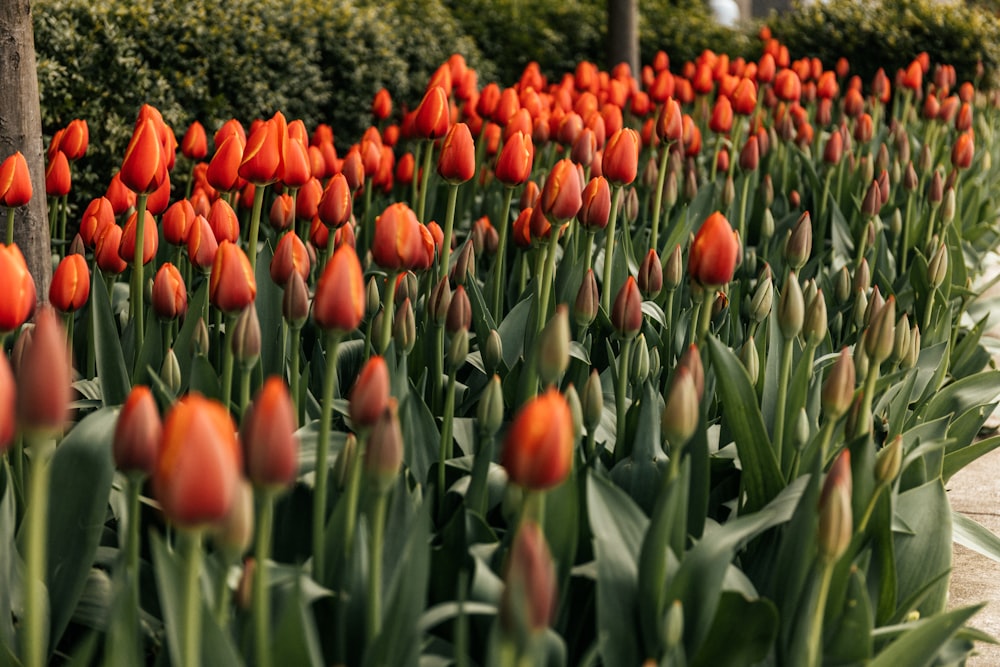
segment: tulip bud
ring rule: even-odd
[[[218,522],[212,526],[211,531],[212,540],[219,549],[230,554],[240,555],[246,552],[250,545],[254,534],[254,497],[252,485],[246,479],[239,479],[229,512]]]
[[[641,329],[643,321],[642,304],[642,298],[635,279],[630,275],[616,297],[611,314],[611,321],[616,330],[622,338],[627,339],[635,337]]]
[[[17,385],[17,405],[18,421],[23,429],[52,433],[61,432],[69,417],[71,391],[72,369],[64,330],[59,318],[51,307],[43,307],[36,317],[36,323],[31,336],[16,367]]]
[[[255,485],[266,488],[285,487],[294,483],[298,470],[298,440],[295,434],[296,418],[288,387],[280,377],[271,376],[264,383],[245,413],[240,430],[240,439],[245,456],[247,477]]]
[[[773,282],[770,273],[759,282],[752,298],[750,313],[751,318],[758,323],[765,321],[769,315],[771,311],[773,303]]]
[[[447,320],[452,300],[452,294],[449,281],[446,277],[440,280],[432,290],[428,304],[429,313],[431,317],[438,326],[443,326]]]
[[[568,403],[562,394],[555,388],[551,388],[524,404],[514,417],[505,438],[501,463],[507,471],[511,482],[531,490],[543,490],[560,484],[568,475],[572,466],[574,442],[572,416]]]
[[[804,298],[797,278],[794,273],[789,273],[784,289],[780,295],[778,307],[778,317],[779,327],[786,341],[793,339],[798,335],[802,328],[805,312]]]
[[[878,365],[888,358],[892,352],[895,335],[895,295],[890,295],[883,306],[874,313],[864,336],[865,351],[872,362]]]
[[[824,296],[822,290],[817,290],[816,294],[812,297],[808,304],[803,325],[803,335],[807,343],[816,347],[824,339],[828,332],[827,308]]]
[[[573,383],[569,383],[566,388],[564,393],[571,413],[573,425],[574,442],[578,440],[582,434],[583,430],[583,426],[582,407],[579,396]]]
[[[596,318],[599,306],[599,294],[593,269],[588,269],[582,281],[575,300],[573,310],[574,320],[578,326],[585,327],[590,325]]]
[[[910,331],[909,342],[909,349],[900,362],[900,368],[907,369],[914,367],[919,359],[921,347],[921,337],[918,325],[914,324]]]
[[[255,305],[251,304],[238,315],[232,334],[229,338],[235,360],[245,369],[252,368],[257,362],[260,356],[262,344],[261,340],[262,336],[260,324]]]
[[[641,294],[648,299],[652,299],[656,297],[662,289],[663,283],[663,270],[661,262],[655,250],[651,248],[646,255],[639,269],[637,281]]]
[[[866,315],[869,311],[869,301],[864,291],[860,290],[856,292],[853,310],[853,324],[859,328],[863,327],[865,324]],[[877,295],[877,289],[872,293]]]
[[[740,349],[739,357],[748,374],[751,384],[754,385],[758,382],[760,364],[758,351],[753,336],[749,336]]]
[[[388,406],[390,382],[387,364],[382,356],[375,356],[369,357],[350,392],[349,413],[353,425],[356,430],[371,428]]]
[[[412,351],[416,342],[416,329],[415,314],[409,297],[405,298],[397,309],[393,322],[392,329],[393,338],[399,350],[408,353]]]
[[[453,372],[457,371],[464,364],[469,352],[469,337],[468,328],[463,329],[459,329],[451,334],[451,338],[446,356],[446,363],[449,370]]]
[[[539,336],[536,350],[538,375],[544,385],[557,383],[569,366],[569,346],[571,339],[569,327],[568,307],[564,304],[559,304],[554,314],[545,326]]]
[[[468,331],[471,325],[472,317],[471,303],[467,293],[463,286],[459,285],[452,296],[447,312],[445,320],[445,327],[449,334],[453,334],[460,330]]]
[[[504,408],[502,384],[498,375],[493,375],[485,388],[477,406],[477,419],[480,430],[486,437],[493,437],[499,430],[503,423]]]
[[[910,336],[910,327],[908,317],[905,312],[897,322],[895,328],[895,335],[892,354],[889,359],[895,362],[900,362],[909,350]]]
[[[350,245],[342,245],[336,249],[328,261],[317,283],[313,303],[313,319],[322,330],[343,333],[355,331],[363,320],[366,304],[365,286],[359,260],[355,251]]]
[[[775,222],[773,216],[773,214],[770,209],[765,209],[762,218],[759,230],[759,233],[761,241],[766,241],[772,237],[773,237],[775,230]]]
[[[589,434],[593,433],[600,423],[603,411],[603,390],[599,375],[595,369],[593,369],[584,386],[582,398],[582,406],[583,422]]]
[[[941,214],[942,224],[946,226],[952,223],[954,219],[956,210],[956,196],[954,188],[948,188],[945,193],[941,208]]]
[[[887,485],[892,483],[899,474],[901,468],[902,458],[902,436],[898,434],[882,447],[882,449],[877,454],[875,466],[875,480],[878,485]]]
[[[475,256],[473,243],[467,241],[463,246],[457,257],[456,264],[452,267],[451,278],[458,286],[464,286],[469,276],[475,277]]]
[[[357,456],[359,455],[357,437],[354,433],[348,433],[345,438],[344,445],[334,464],[331,473],[331,478],[337,489],[343,490],[349,480],[349,475]]]
[[[548,627],[557,603],[556,590],[556,569],[542,529],[534,520],[527,519],[522,522],[515,535],[506,566],[505,584],[500,603],[500,622],[503,633],[517,644],[524,644],[528,638],[537,635]]]
[[[196,355],[201,356],[207,356],[210,348],[208,329],[204,319],[199,317],[195,326],[195,330],[192,337],[192,347]]]
[[[759,188],[760,195],[765,208],[769,209],[773,203],[774,197],[773,183],[770,174],[765,174],[760,183]]]
[[[488,372],[495,372],[503,361],[502,346],[502,341],[496,329],[491,329],[483,349],[483,361]]]
[[[853,533],[853,526],[851,505],[852,485],[849,450],[844,449],[836,458],[825,480],[819,502],[819,556],[829,563],[837,560],[846,550],[850,543]]]
[[[805,264],[811,252],[812,240],[812,229],[811,218],[807,210],[800,216],[787,237],[784,250],[784,258],[792,271],[799,271]]]
[[[172,347],[170,348],[165,355],[159,374],[159,377],[170,392],[175,396],[179,395],[182,384],[182,376],[178,358]]]
[[[367,479],[378,493],[386,493],[391,489],[399,474],[403,460],[404,444],[396,399],[390,398],[387,405],[375,422],[369,435],[364,454],[364,469]]]
[[[135,385],[129,394],[117,419],[112,444],[112,452],[116,467],[123,472],[149,475],[153,472],[162,437],[162,424],[155,400],[150,389],[142,385]]]
[[[678,366],[675,372],[665,398],[665,404],[661,421],[662,434],[671,447],[671,456],[678,456],[681,449],[694,433],[697,428],[700,416],[700,399],[694,378],[689,368],[685,366]]]
[[[281,311],[284,319],[294,329],[300,329],[308,317],[310,305],[308,289],[302,276],[296,272],[292,272],[283,290]]]
[[[633,383],[639,384],[645,381],[650,374],[650,354],[646,342],[644,334],[640,334],[637,338],[635,343],[630,361],[630,375]]]

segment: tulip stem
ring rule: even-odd
[[[418,217],[421,223],[427,224],[425,217],[425,211],[427,192],[431,174],[431,164],[434,151],[433,140],[429,140],[424,143],[426,151],[424,155],[424,161],[422,169],[418,173],[420,184],[420,190],[418,198]]]
[[[48,639],[47,635],[48,625],[47,615],[49,600],[46,590],[47,555],[46,549],[49,489],[51,470],[51,460],[55,450],[55,442],[43,436],[28,435],[28,442],[32,463],[25,520],[27,533],[25,558],[26,576],[24,632],[22,650],[24,667],[41,667],[46,664]]]
[[[65,257],[68,246],[66,235],[68,200],[68,194],[56,199],[58,210],[58,223],[59,227],[58,234],[58,239],[63,241],[63,246],[60,247],[60,256]]]
[[[15,208],[11,207],[7,209],[6,241],[6,245],[11,246],[14,241],[14,224]]]
[[[186,547],[186,572],[184,602],[185,614],[182,654],[182,663],[187,667],[196,667],[200,666],[201,640],[201,621],[202,603],[200,587],[200,573],[202,565],[202,534],[201,529],[194,529],[187,534]]]
[[[499,229],[499,236],[497,250],[492,271],[492,290],[491,311],[495,322],[500,323],[503,313],[501,312],[506,254],[506,248],[508,235],[511,224],[508,220],[514,189],[506,185],[505,190],[505,201],[502,216],[498,219]]]
[[[697,340],[701,343],[709,333],[711,320],[712,304],[708,299],[708,295],[709,290],[705,289],[703,293],[703,300],[700,305],[699,317],[698,322]]]
[[[653,206],[652,215],[650,247],[658,252],[658,238],[663,192],[670,149],[670,143],[664,142],[661,146],[661,153],[659,163],[659,168]]]
[[[302,425],[304,421],[304,403],[301,399],[300,382],[300,344],[301,328],[297,326],[290,326],[290,352],[289,371],[291,395],[295,412],[297,425]]]
[[[787,390],[791,368],[793,345],[792,340],[783,338],[776,403],[774,414],[773,437],[773,446],[779,466],[782,466],[784,429],[786,416]]]
[[[869,366],[862,392],[862,402],[861,407],[857,415],[854,437],[858,437],[870,432],[872,425],[872,415],[873,395],[879,374],[879,370],[878,363],[873,359],[869,359]]]
[[[379,636],[381,618],[382,576],[383,551],[388,493],[380,490],[376,494],[373,500],[370,522],[371,539],[370,554],[370,575],[368,591],[367,620],[366,628],[367,632],[367,645],[370,649],[374,644],[374,640]]]
[[[128,502],[126,536],[126,578],[129,594],[130,616],[134,619],[138,619],[140,614],[140,583],[139,579],[140,561],[140,535],[141,513],[140,494],[142,486],[142,475],[138,473],[130,473],[127,478],[127,498]],[[135,641],[135,637],[129,637],[128,641]]]
[[[443,413],[443,421],[439,451],[439,463],[437,479],[438,485],[438,507],[442,509],[445,495],[445,479],[446,461],[453,456],[453,427],[456,386],[457,382],[455,370],[449,370],[448,383]]]
[[[222,402],[228,412],[231,410],[232,387],[234,364],[234,354],[232,348],[232,342],[230,336],[235,326],[236,317],[228,314],[225,314],[225,338],[223,344],[223,365],[222,388]]]
[[[325,562],[325,543],[324,536],[327,495],[329,440],[337,371],[337,357],[341,337],[339,333],[332,332],[327,335],[326,344],[327,355],[316,456],[315,469],[316,476],[313,503],[312,531],[314,564],[313,569],[313,578],[319,582],[323,581]]]
[[[487,481],[490,463],[493,459],[494,447],[494,436],[485,430],[480,430],[479,448],[475,456],[468,490],[466,496],[466,506],[484,518],[486,514],[488,503]]]
[[[242,417],[245,413],[250,402],[250,381],[254,365],[243,364],[241,368],[239,413]]]
[[[135,358],[139,357],[143,345],[144,333],[144,306],[143,301],[144,279],[144,235],[146,204],[148,195],[144,193],[139,193],[136,202],[136,220],[132,278],[130,300],[130,317],[133,323],[135,345],[134,350]]]
[[[257,246],[259,233],[260,221],[263,199],[266,186],[257,185],[254,189],[254,195],[248,239],[248,256],[251,269],[251,273],[255,273],[257,258]]]
[[[625,338],[622,344],[621,352],[618,359],[615,391],[616,411],[616,423],[615,462],[622,460],[626,454],[625,448],[626,432],[626,395],[630,365],[630,355],[633,338]]]
[[[610,315],[611,305],[611,284],[613,257],[618,209],[623,187],[619,185],[614,188],[612,197],[610,214],[606,234],[601,301],[602,308]]]
[[[441,259],[438,271],[438,280],[448,275],[450,258],[457,198],[459,184],[450,184],[449,188],[447,205],[441,252]]]
[[[270,556],[270,549],[273,527],[275,499],[273,490],[262,489],[260,493],[260,513],[255,542],[255,561],[253,591],[253,608],[256,667],[268,667],[272,664],[270,626],[270,593],[268,580],[267,563]]]
[[[391,341],[397,277],[397,273],[395,271],[388,273],[383,304],[383,308],[380,339],[376,343],[378,354],[383,355],[388,348],[389,342]]]
[[[553,278],[559,241],[560,226],[552,225],[550,229],[550,234],[540,286],[536,326],[536,332],[541,332],[547,320],[549,302],[553,289]]]
[[[747,244],[746,229],[746,218],[747,202],[749,195],[749,186],[752,179],[753,172],[748,172],[743,175],[742,189],[739,206],[737,231],[741,243],[745,248]]]
[[[825,608],[829,592],[835,561],[821,557],[820,585],[815,607],[811,618],[808,639],[808,652],[807,667],[819,667],[822,663],[822,633]]]

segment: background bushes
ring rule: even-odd
[[[320,122],[331,123],[340,149],[355,141],[370,121],[370,101],[381,86],[390,89],[398,107],[418,104],[430,74],[454,52],[460,52],[479,73],[480,85],[493,80],[507,86],[517,81],[526,63],[535,60],[551,81],[586,60],[604,65],[606,27],[605,0],[310,0],[228,0],[224,3],[162,0],[35,0],[33,6],[44,131],[48,136],[77,116],[89,120],[92,142],[86,161],[75,170],[75,193],[100,193],[120,162],[137,110],[145,101],[158,107],[179,135],[196,118],[211,131],[233,116],[245,122],[281,110],[290,118],[302,118],[309,128]],[[960,80],[972,79],[981,60],[989,84],[1000,63],[998,18],[982,7],[925,0],[831,0],[799,8],[768,20],[775,35],[788,45],[792,56],[817,55],[830,67],[843,55],[867,83],[879,65],[891,75],[923,50],[935,61],[955,64]],[[716,25],[702,0],[655,1],[640,1],[641,58],[648,64],[658,49],[666,50],[675,69],[707,48],[749,58],[759,57],[758,23],[748,22],[738,31]]]

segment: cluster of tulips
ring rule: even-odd
[[[416,107],[399,111],[386,89],[373,96],[373,126],[340,154],[331,128],[284,117],[223,123],[212,136],[195,120],[180,139],[152,105],[141,108],[119,172],[70,226],[71,163],[86,158],[88,123],[76,119],[51,138],[45,180],[55,267],[47,300],[41,297],[13,239],[13,211],[34,196],[25,160],[17,153],[0,164],[0,201],[11,213],[0,255],[0,453],[0,659],[37,667],[59,654],[108,665],[173,664],[488,664],[734,665],[909,664],[918,657],[967,654],[982,635],[963,627],[976,608],[944,612],[953,520],[942,485],[951,473],[1000,442],[976,439],[998,380],[981,343],[973,285],[979,259],[998,241],[989,149],[998,115],[980,91],[922,53],[892,81],[882,69],[867,86],[842,59],[832,70],[814,58],[793,59],[766,31],[755,63],[709,52],[675,70],[662,52],[635,77],[626,65],[605,72],[588,62],[552,82],[532,62],[514,86],[484,85],[459,54],[440,66]]]

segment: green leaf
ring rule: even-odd
[[[692,661],[691,667],[739,667],[755,664],[764,659],[771,649],[778,632],[779,614],[774,602],[764,599],[751,600],[738,593],[724,592],[720,597],[718,609],[706,640]]]
[[[122,348],[120,334],[117,328],[106,286],[99,272],[95,271],[93,276],[91,294],[92,319],[97,375],[101,383],[104,406],[123,405],[131,388]]]
[[[834,632],[824,643],[824,659],[835,664],[862,664],[871,657],[873,651],[871,633],[874,625],[872,609],[863,573],[853,566],[848,575],[847,592],[841,607],[843,611],[837,619],[824,619],[824,623],[828,628],[833,623],[837,623]]]
[[[505,366],[511,369],[522,354],[524,349],[525,332],[527,328],[533,300],[530,296],[523,299],[515,305],[499,325],[498,331],[502,344],[502,354]]]
[[[324,664],[319,640],[310,606],[310,600],[303,594],[302,583],[303,576],[292,577],[287,588],[276,602],[281,607],[274,631],[271,652],[276,662],[297,665],[309,665],[316,667]]]
[[[205,278],[189,300],[187,314],[181,327],[174,341],[173,348],[180,364],[182,379],[182,387],[188,386],[192,370],[191,361],[194,355],[193,338],[197,324],[206,310],[208,301],[208,295],[209,281]]]
[[[273,256],[273,248],[271,242],[267,241],[258,255],[255,273],[257,289],[255,304],[261,328],[262,340],[267,342],[261,349],[260,363],[265,377],[280,374],[284,352],[281,345],[283,320],[281,310],[283,291],[270,277],[270,267]]]
[[[720,401],[723,407],[723,419],[733,434],[743,472],[742,483],[746,491],[745,511],[752,512],[762,507],[779,494],[784,486],[784,480],[757,404],[756,395],[742,364],[732,352],[714,337],[708,336],[707,341],[716,375],[720,380],[716,385]]]
[[[903,633],[868,663],[868,667],[896,667],[903,665],[910,667],[923,667],[935,664],[938,651],[955,635],[965,622],[982,609],[984,603],[976,606],[957,609],[950,612],[938,614],[918,621],[899,626],[878,629],[875,634],[876,639],[895,633]]]
[[[971,518],[953,509],[952,515],[953,538],[955,543],[970,549],[995,561],[1000,562],[1000,538]]]
[[[960,415],[973,407],[989,403],[996,398],[998,384],[1000,384],[1000,370],[980,373],[960,379],[948,385],[934,394],[919,413],[926,422],[947,415]]]
[[[945,454],[942,475],[943,482],[947,483],[954,474],[980,457],[996,449],[1000,444],[1000,436],[994,436],[973,443],[956,451]]]
[[[400,403],[399,415],[404,441],[408,444],[404,449],[404,459],[407,466],[422,484],[426,481],[431,468],[437,461],[439,453],[437,448],[441,438],[434,416],[412,383],[410,382],[408,391]]]
[[[927,582],[951,570],[952,551],[951,509],[941,481],[937,479],[898,495],[896,510],[905,523],[911,527],[914,534],[895,534],[894,541],[898,579],[898,599],[905,600],[925,586]],[[947,580],[943,579],[930,589],[918,607],[922,616],[932,616],[944,609],[947,595]]]
[[[3,490],[0,500],[0,645],[15,646],[12,603],[16,596],[15,588],[20,586],[20,579],[17,575],[18,552],[15,542],[16,513],[15,508],[15,492],[6,458],[4,458],[0,470],[0,486]]]
[[[155,316],[148,318],[142,347],[136,361],[132,372],[133,384],[138,385],[149,385],[151,381],[150,368],[160,369],[163,365],[162,334],[160,323]]]
[[[52,461],[48,522],[47,553],[47,580],[51,611],[51,642],[54,647],[67,627],[85,586],[103,530],[114,470],[111,455],[111,442],[118,413],[116,408],[103,408],[83,419],[59,444]]]

